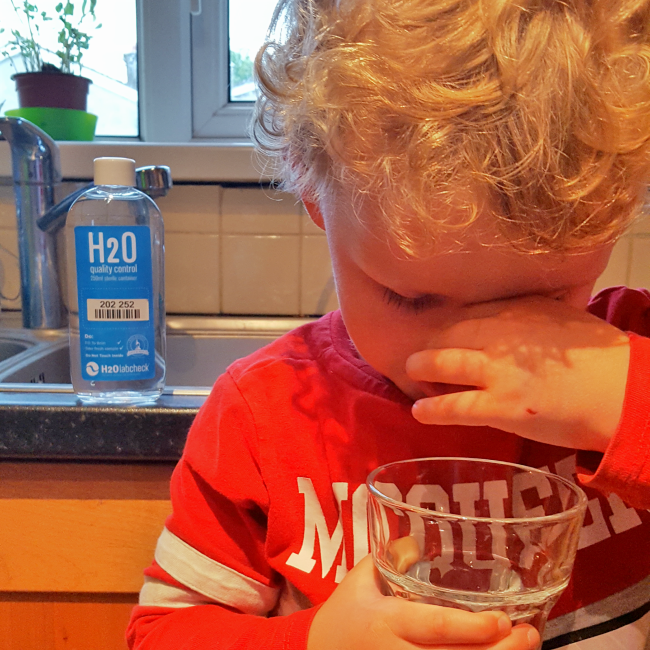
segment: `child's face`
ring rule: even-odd
[[[481,245],[477,234],[465,234],[462,239],[463,251],[437,254],[421,259],[407,259],[400,257],[382,240],[373,236],[349,211],[349,204],[331,199],[319,205],[328,239],[341,311],[349,334],[362,358],[412,398],[417,399],[431,393],[431,388],[413,381],[405,373],[405,363],[411,354],[431,346],[437,331],[453,322],[490,313],[496,301],[541,295],[561,300],[581,310],[585,309],[596,281],[605,268],[611,251],[609,247],[578,255],[541,254],[533,255]],[[367,207],[362,217],[370,221]],[[321,216],[312,214],[318,223]]]

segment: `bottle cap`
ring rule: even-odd
[[[113,157],[101,157],[94,160],[94,181],[95,185],[105,185],[135,187],[135,161],[127,158]]]

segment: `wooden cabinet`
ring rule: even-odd
[[[76,463],[14,462],[0,461],[0,650],[126,650],[124,636],[130,613],[142,583],[142,571],[151,562],[157,538],[171,509],[168,497],[169,481],[173,467],[171,463],[144,464]]]

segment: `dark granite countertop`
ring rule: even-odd
[[[175,368],[174,380],[154,405],[125,407],[84,405],[77,399],[70,384],[56,382],[67,381],[61,356],[44,374],[31,371],[16,375],[16,367],[28,366],[39,348],[47,346],[50,351],[58,349],[61,355],[66,355],[67,331],[21,329],[21,313],[2,311],[0,315],[0,331],[6,342],[29,345],[27,351],[0,359],[0,459],[39,460],[176,461],[180,456],[192,421],[209,393],[209,387],[230,362],[253,351],[289,330],[312,319],[272,317],[198,317],[178,315],[167,318],[168,369]],[[170,347],[176,348],[175,366],[170,366]],[[55,382],[44,384],[26,383],[32,381]]]
[[[117,406],[90,406],[81,404],[72,392],[48,392],[46,387],[34,387],[34,392],[0,392],[0,459],[38,459],[49,460],[80,459],[169,461],[179,459],[189,428],[204,399],[205,395],[184,394],[180,391],[169,390],[153,405],[125,407]]]

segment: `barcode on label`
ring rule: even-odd
[[[145,299],[103,300],[92,299],[87,299],[87,315],[88,321],[149,321],[149,301]]]
[[[94,320],[138,320],[140,317],[140,309],[95,309],[94,316]]]

